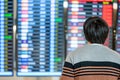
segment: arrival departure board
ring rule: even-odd
[[[97,16],[101,17],[108,23],[110,30],[109,36],[108,37],[105,43],[105,45],[111,47],[112,29],[112,6],[113,8],[112,4],[112,0],[106,0],[108,1],[104,0],[68,0],[68,24],[67,31],[68,29],[67,36],[67,53],[70,53],[78,47],[80,47],[84,46],[87,42],[84,36],[83,29],[83,24],[87,18],[93,16]]]
[[[12,76],[13,74],[13,0],[0,0],[0,76]]]
[[[116,35],[116,51],[120,53],[120,0],[119,0],[118,5],[118,9],[117,22]]]
[[[63,11],[63,0],[17,0],[17,41],[17,75],[20,76],[60,76],[62,71],[62,67],[64,58],[65,48],[64,45],[65,41],[64,37],[64,33],[63,16],[64,18]]]

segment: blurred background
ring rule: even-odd
[[[83,30],[83,24],[86,19],[91,16],[97,16],[101,17],[108,23],[110,31],[107,39],[104,45],[120,53],[120,0],[0,0],[0,80],[59,80],[60,77],[62,72],[62,66],[63,68],[65,57],[77,48],[83,46],[88,43],[87,42],[84,37]]]

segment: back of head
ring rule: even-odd
[[[86,40],[91,43],[105,44],[104,43],[108,35],[109,30],[108,25],[102,18],[96,16],[94,17],[89,17],[85,22],[83,26],[83,28]]]

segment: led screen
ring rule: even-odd
[[[62,71],[62,67],[63,63],[65,50],[64,43],[64,32],[63,17],[64,19],[63,10],[63,0],[17,0],[17,35],[18,33],[17,40],[17,75],[20,76],[60,76]]]
[[[116,51],[120,53],[120,0],[119,0],[118,5],[118,11],[117,15],[118,13],[117,18],[117,22],[116,35]]]
[[[93,16],[97,16],[101,17],[108,23],[110,30],[109,36],[108,37],[105,43],[106,46],[111,47],[112,39],[111,41],[112,35],[112,28],[111,30],[112,26],[112,1],[110,0],[104,1],[106,0],[68,0],[68,24],[67,31],[68,29],[67,36],[67,53],[70,53],[78,47],[80,47],[84,46],[87,42],[84,36],[83,29],[83,24],[88,17]]]
[[[0,0],[0,76],[12,76],[13,74],[13,0]]]

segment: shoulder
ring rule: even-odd
[[[74,64],[75,61],[74,60],[75,56],[79,56],[78,53],[80,53],[81,49],[82,51],[82,46],[81,48],[78,48],[73,51],[72,52],[67,54],[66,59],[65,61],[70,63]]]
[[[116,51],[109,48],[110,47],[103,46],[102,49],[104,51],[101,51],[105,54],[101,55],[106,59],[104,60],[110,61],[115,63],[120,64],[120,53],[119,53]]]

